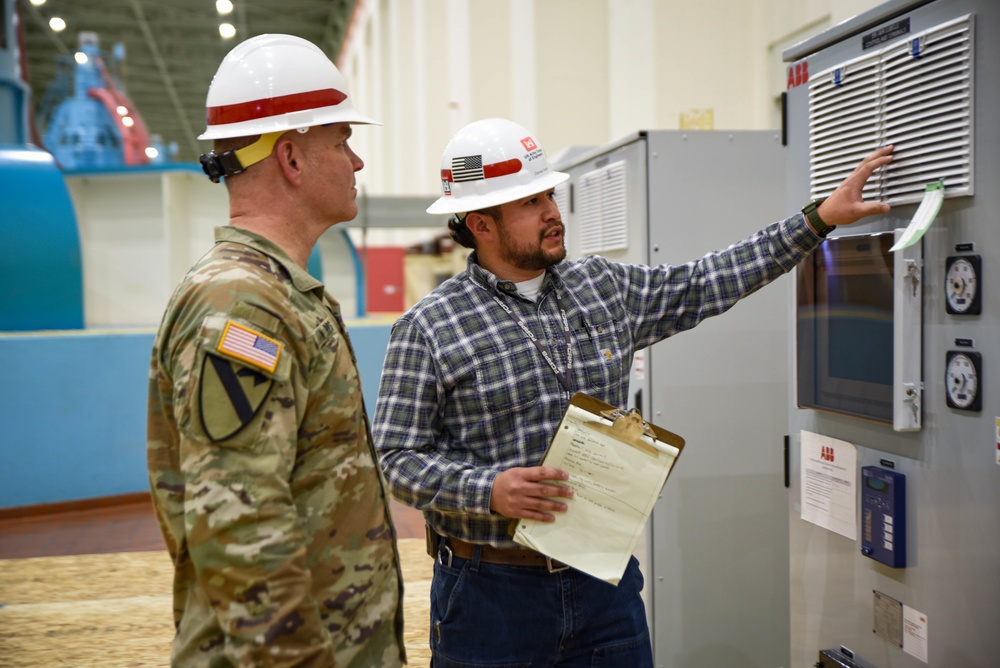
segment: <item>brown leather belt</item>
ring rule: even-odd
[[[550,558],[538,552],[525,548],[498,548],[488,545],[481,545],[480,562],[502,565],[526,566],[546,568],[551,572],[558,572],[570,568],[566,564]],[[451,557],[455,557],[468,560],[472,560],[474,550],[477,545],[450,537],[438,536],[439,544],[436,557],[449,565]]]

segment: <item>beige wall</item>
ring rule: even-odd
[[[509,117],[533,130],[550,156],[571,146],[600,145],[641,128],[680,128],[681,115],[696,110],[711,110],[715,129],[766,129],[778,126],[777,100],[786,83],[781,53],[787,47],[881,3],[877,0],[551,0],[358,0],[358,19],[338,62],[348,77],[359,107],[384,122],[385,127],[358,129],[354,145],[369,166],[358,179],[368,194],[436,195],[438,191],[437,175],[441,153],[453,132],[470,121],[489,116]]]

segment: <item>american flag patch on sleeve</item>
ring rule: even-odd
[[[244,361],[269,372],[273,372],[276,368],[283,344],[276,340],[233,321],[228,320],[220,341],[217,347],[217,351]]]

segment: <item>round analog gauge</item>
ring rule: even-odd
[[[981,396],[979,392],[981,373],[981,354],[973,352],[950,351],[947,353],[945,382],[946,388],[946,399],[949,407],[963,410],[976,411],[981,410]]]
[[[981,259],[979,255],[968,255],[947,257],[945,285],[946,309],[948,313],[957,314],[979,314],[981,309],[980,302],[979,281],[981,266]]]

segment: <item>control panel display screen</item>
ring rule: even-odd
[[[893,259],[889,249],[894,243],[893,232],[828,238],[798,269],[797,296],[797,398],[799,406],[830,411],[892,424],[893,420]]]

